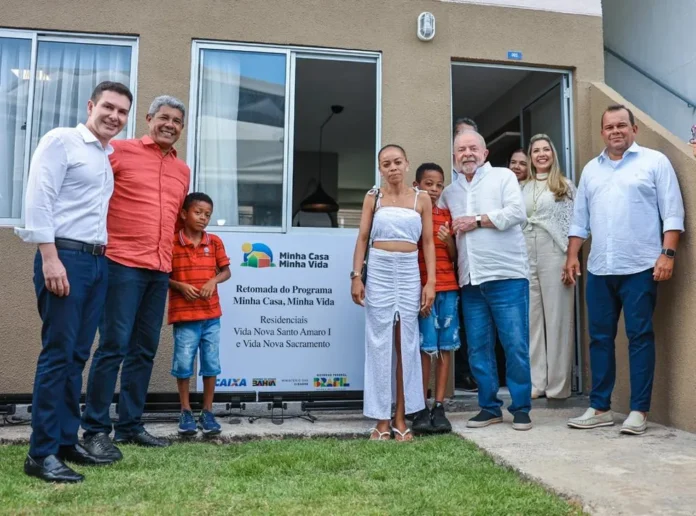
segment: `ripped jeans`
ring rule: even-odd
[[[420,344],[421,351],[435,357],[442,351],[454,351],[460,348],[458,301],[459,295],[458,290],[437,292],[435,298],[430,315],[424,318],[419,316]]]

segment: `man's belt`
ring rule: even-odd
[[[60,249],[75,250],[84,252],[96,256],[103,256],[106,252],[106,245],[98,244],[90,244],[79,241],[61,238],[55,238],[55,244],[56,248]]]

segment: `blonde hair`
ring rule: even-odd
[[[556,200],[559,201],[565,197],[570,199],[572,194],[569,186],[563,175],[559,164],[557,151],[552,141],[548,135],[544,134],[536,134],[531,138],[527,152],[529,160],[528,169],[528,178],[523,182],[526,183],[537,178],[537,171],[532,158],[532,148],[534,144],[539,141],[546,141],[551,148],[553,155],[553,162],[547,180],[548,189],[553,193]]]

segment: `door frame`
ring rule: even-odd
[[[561,118],[562,138],[562,142],[555,142],[558,151],[563,154],[564,161],[567,166],[563,168],[567,174],[574,172],[574,168],[572,165],[572,156],[571,151],[572,147],[570,139],[572,133],[570,126],[570,107],[570,97],[568,81],[568,75],[563,74],[546,88],[542,90],[540,94],[534,97],[520,108],[520,137],[521,147],[526,148],[525,142],[528,136],[525,130],[525,112],[529,110],[534,104],[541,100],[558,87],[558,92],[559,96],[558,100],[561,104]],[[574,176],[568,175],[574,182],[575,180]]]
[[[561,104],[563,136],[566,143],[563,150],[568,164],[566,175],[577,186],[578,179],[576,171],[575,137],[574,102],[575,95],[574,88],[574,74],[573,70],[568,69],[481,62],[450,60],[450,129],[454,124],[453,101],[453,76],[452,71],[455,66],[465,66],[483,68],[494,68],[506,70],[520,70],[532,72],[541,72],[558,74],[561,87],[560,100]],[[583,394],[584,389],[582,372],[584,355],[582,345],[581,305],[580,288],[575,288],[575,315],[574,328],[575,352],[572,375],[573,390],[575,394]],[[524,104],[520,112],[520,124],[522,124],[522,109],[536,101],[559,83],[554,83]],[[524,135],[523,127],[521,127],[520,137],[522,143]],[[451,156],[453,150],[451,141]]]

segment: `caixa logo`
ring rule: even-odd
[[[216,381],[216,387],[247,387],[247,382],[245,378],[218,378]]]
[[[313,383],[315,388],[344,388],[350,386],[347,376],[341,376],[321,377],[317,376],[319,377],[314,377]]]

